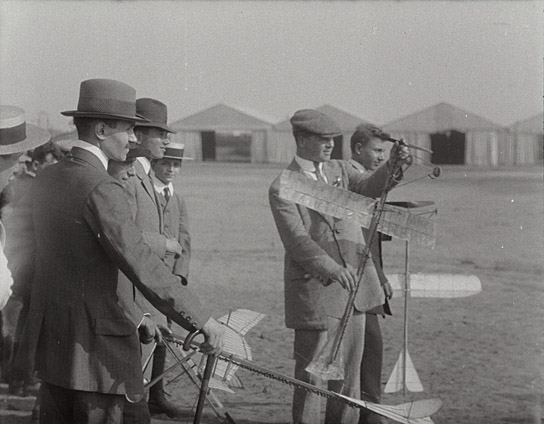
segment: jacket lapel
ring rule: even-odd
[[[139,180],[144,189],[151,199],[157,209],[159,217],[159,226],[160,232],[162,235],[164,227],[163,210],[159,201],[158,196],[154,188],[151,176],[145,173],[145,170],[143,166],[140,161],[136,160],[134,166],[136,172],[136,176]]]
[[[289,165],[287,169],[301,174],[308,178],[300,166],[296,161],[294,158],[291,163]],[[322,214],[314,210],[311,210],[314,212],[319,215],[322,219],[326,221],[328,225],[332,228],[334,228],[334,219],[328,215]],[[327,179],[329,185],[330,181],[329,177],[326,172],[325,175]],[[302,206],[298,205],[296,206],[300,207]]]

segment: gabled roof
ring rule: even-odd
[[[544,134],[544,114],[541,113],[524,120],[518,121],[512,124],[509,128],[513,131],[521,133],[538,134]]]
[[[324,105],[315,109],[325,114],[335,121],[339,126],[343,132],[353,132],[358,125],[365,121],[361,118],[336,107],[329,105]],[[283,121],[282,121],[274,126],[275,129],[281,131],[291,131],[292,127],[289,118]]]
[[[433,133],[451,130],[456,130],[463,131],[476,129],[487,130],[498,130],[502,128],[500,125],[477,115],[466,111],[447,103],[440,103],[409,115],[384,125],[384,129],[388,131],[408,131],[428,133]]]
[[[272,124],[271,122],[258,118],[250,114],[228,105],[220,103],[216,105],[192,115],[183,118],[170,124],[170,127],[176,130],[199,130],[203,131],[210,130],[230,130],[234,131],[247,130],[257,130],[270,128]]]

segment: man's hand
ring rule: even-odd
[[[412,165],[413,160],[412,156],[407,146],[403,145],[404,144],[395,143],[391,150],[390,155],[389,163],[390,163],[396,160],[400,166],[407,165]]]
[[[159,327],[150,317],[144,315],[144,317],[138,328],[139,335],[141,343],[145,344],[149,344],[155,339],[157,343],[162,343],[162,336],[161,331]]]
[[[330,275],[330,279],[334,282],[338,282],[342,287],[350,292],[354,290],[358,279],[356,271],[352,267],[346,268],[341,267],[335,272]]]
[[[171,253],[175,255],[175,258],[179,258],[182,254],[183,249],[182,248],[178,241],[174,239],[168,239],[167,237],[166,242],[166,249],[167,253]]]
[[[384,292],[384,293],[387,299],[390,300],[393,296],[393,290],[391,284],[387,281],[382,285]]]
[[[224,337],[225,327],[214,319],[210,318],[202,328],[202,332],[204,333],[205,337],[205,342],[201,344],[200,348],[204,354],[211,355],[219,354],[222,350],[224,346]]]

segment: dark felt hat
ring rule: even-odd
[[[0,105],[0,155],[4,155],[24,152],[44,144],[50,140],[51,136],[49,132],[36,126],[26,123],[26,115],[24,110],[16,106]]]
[[[142,123],[138,123],[138,126],[153,127],[159,128],[171,133],[177,133],[167,126],[167,106],[163,103],[157,100],[150,98],[141,98],[136,100],[136,110],[138,114],[147,118],[149,122]]]
[[[310,109],[303,109],[294,113],[290,120],[294,131],[306,132],[306,133],[318,135],[322,137],[335,137],[341,135],[342,133],[338,125],[330,118],[326,115],[318,111]]]
[[[128,85],[119,81],[106,79],[90,79],[82,82],[80,86],[79,98],[77,110],[63,111],[61,115],[77,117],[114,119],[130,121],[139,123],[148,121],[148,119],[137,114],[136,109],[136,93],[135,89]]]

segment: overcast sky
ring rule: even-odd
[[[276,122],[286,118],[299,108],[316,107],[328,103],[378,124],[383,124],[436,103],[445,101],[504,125],[542,112],[544,28],[543,1],[476,1],[264,2],[53,2],[11,2],[0,0],[0,103],[24,106],[31,118],[41,110],[49,112],[53,126],[66,127],[69,119],[59,115],[60,111],[76,108],[80,80],[97,77],[119,79],[135,87],[139,97],[154,97],[168,104],[170,122],[220,102],[258,112]]]

